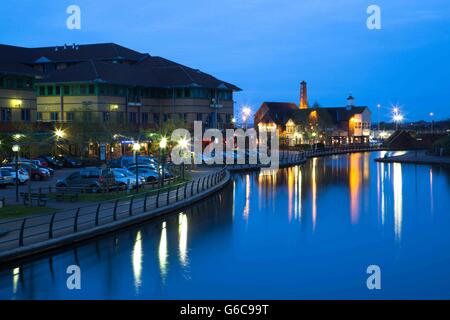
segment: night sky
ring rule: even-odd
[[[244,91],[236,95],[236,110],[246,103],[256,110],[263,101],[299,102],[299,84],[302,79],[308,82],[310,104],[317,102],[322,106],[345,106],[347,95],[352,92],[357,105],[368,105],[374,112],[376,123],[376,104],[381,103],[382,120],[389,120],[391,104],[398,104],[408,121],[430,119],[429,112],[435,112],[435,119],[450,118],[450,1],[446,0],[256,0],[128,0],[90,1],[86,0],[56,1],[32,1],[2,0],[0,12],[0,43],[29,47],[102,42],[113,42],[139,51],[161,56],[198,69],[241,87]],[[366,26],[367,8],[371,3],[381,6],[382,30],[369,30]],[[81,7],[81,30],[68,30],[66,26],[66,9],[71,3]]]

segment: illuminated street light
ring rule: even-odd
[[[185,138],[187,137],[183,137],[178,140],[178,146],[183,149],[187,149],[188,145],[189,145],[189,141]]]
[[[165,177],[164,170],[164,158],[162,154],[164,150],[167,146],[167,143],[168,141],[166,137],[162,137],[159,143],[159,150],[161,167],[160,180],[160,186],[162,187],[164,184],[164,175]]]
[[[140,192],[139,191],[139,174],[138,157],[138,152],[140,151],[141,147],[140,143],[138,142],[134,142],[133,145],[134,158],[136,167],[136,178],[135,176],[136,182],[136,193]]]
[[[431,118],[431,131],[433,134],[434,130],[434,121],[433,116],[434,118],[434,112],[430,112],[429,115]]]
[[[246,106],[244,106],[242,110],[242,117],[243,123],[245,127],[246,130],[247,128],[247,122],[251,114],[251,110],[250,107]]]
[[[186,138],[187,137],[181,137],[178,141],[178,146],[180,147],[182,156],[184,159],[184,150],[188,150],[189,142]],[[185,175],[185,164],[183,159],[182,168],[182,178],[184,181]]]
[[[378,122],[378,132],[380,132],[380,116],[381,104],[378,104],[377,107],[377,116],[378,120],[377,118]]]
[[[64,130],[60,129],[61,128],[56,128],[54,131],[54,135],[57,139],[64,138],[66,134],[65,134]]]
[[[167,146],[167,139],[166,137],[162,137],[161,142],[160,140],[159,146],[161,149],[165,149]]]
[[[18,167],[19,155],[20,147],[18,144],[14,144],[12,147],[12,151],[16,154],[15,161],[15,179],[16,197],[16,202],[19,202],[19,182]]]

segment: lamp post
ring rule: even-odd
[[[403,116],[400,112],[400,111],[398,107],[394,107],[392,112],[393,116],[392,118],[396,125],[396,130],[398,130],[398,125],[402,120],[403,122],[404,117]]]
[[[182,178],[184,181],[185,175],[185,152],[188,148],[189,143],[185,136],[178,141],[178,145],[180,149],[181,153],[181,156],[183,160],[182,165]]]
[[[164,158],[163,154],[162,154],[167,146],[167,139],[166,137],[162,137],[159,144],[159,150],[161,167],[160,182],[161,188],[164,184],[164,175],[165,177],[164,170]]]
[[[137,142],[136,141],[133,145],[134,158],[136,167],[136,193],[140,192],[139,191],[139,174],[138,157],[138,153],[140,150],[140,144]]]
[[[431,112],[429,114],[431,118],[431,133],[435,132],[434,131],[434,121],[433,116],[434,118],[434,114],[435,113]]]
[[[16,144],[12,146],[12,150],[15,154],[15,171],[16,177],[15,181],[16,193],[16,202],[19,202],[19,186],[18,169],[18,165],[20,146],[17,144]],[[31,180],[31,175],[30,178]]]
[[[378,135],[380,131],[380,114],[381,104],[379,104],[377,105],[378,117]]]
[[[247,129],[247,125],[248,117],[249,119],[251,113],[251,109],[248,107],[244,107],[242,110],[242,118],[245,125],[245,129]]]
[[[54,132],[55,142],[55,149],[54,151],[56,155],[58,152],[58,144],[59,140],[64,138],[65,136],[65,131],[60,128],[55,128]]]

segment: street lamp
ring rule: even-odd
[[[61,128],[55,128],[54,132],[53,132],[55,139],[55,154],[59,153],[58,152],[58,142],[59,140],[64,138],[66,134],[65,133]]]
[[[183,137],[178,140],[178,145],[181,152],[181,155],[183,159],[182,168],[182,177],[183,181],[185,177],[185,158],[184,154],[185,150],[187,150],[189,145],[189,141],[185,138],[187,137]]]
[[[397,114],[393,116],[393,119],[396,124],[396,130],[398,130],[398,126],[399,122],[402,122],[404,118],[401,114]]]
[[[242,118],[245,125],[245,129],[247,129],[247,121],[250,116],[251,112],[251,109],[249,107],[245,106],[242,110]]]
[[[16,177],[15,181],[16,193],[16,202],[19,202],[19,187],[18,168],[18,162],[19,158],[20,146],[17,144],[16,144],[12,146],[12,150],[15,154],[15,171]]]
[[[139,169],[138,162],[138,153],[140,150],[140,143],[136,142],[133,145],[133,149],[135,162],[136,168],[136,193],[140,192],[139,191],[139,178],[138,167]]]
[[[380,131],[380,114],[381,104],[379,104],[377,105],[378,117],[378,134]]]
[[[393,115],[392,119],[396,124],[396,130],[398,130],[398,124],[404,120],[404,117],[400,112],[399,108],[395,106],[393,109],[392,113]]]
[[[430,112],[429,115],[431,118],[431,133],[435,132],[434,131],[434,121],[433,116],[434,118],[434,112]]]
[[[161,188],[164,184],[164,158],[162,154],[162,153],[167,146],[167,139],[166,137],[162,137],[159,144],[159,150],[161,167],[160,182]]]

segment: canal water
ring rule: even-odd
[[[48,256],[0,271],[0,299],[293,299],[385,299],[450,298],[450,173],[447,169],[422,165],[383,164],[374,162],[375,157],[383,156],[385,152],[372,152],[311,159],[306,165],[279,170],[237,175],[226,189],[209,199],[180,212],[153,220],[140,226]],[[81,269],[81,290],[69,290],[66,283],[68,276],[66,272],[69,265],[78,265]],[[381,273],[381,290],[368,290],[366,282],[369,265],[379,265]]]

